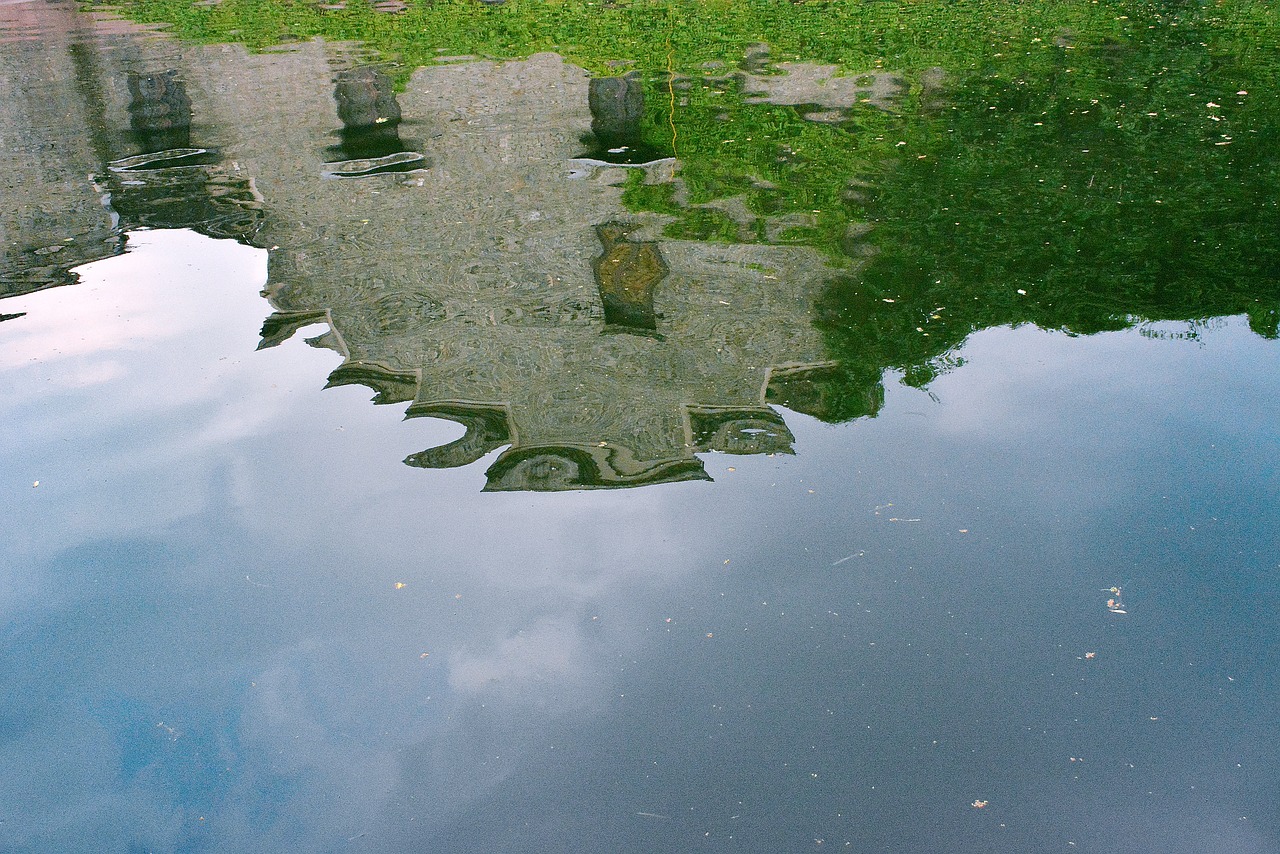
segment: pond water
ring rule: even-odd
[[[3,519],[0,847],[7,851],[480,851],[1280,852],[1280,207],[1278,15],[1264,4],[842,4],[641,5],[140,3],[107,11],[36,0],[0,3],[0,388]]]

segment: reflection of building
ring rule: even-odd
[[[361,383],[376,389],[378,402],[411,402],[407,415],[450,418],[468,427],[459,441],[411,456],[406,462],[425,467],[460,465],[510,444],[489,470],[489,489],[543,489],[618,486],[705,477],[695,451],[788,452],[791,434],[763,398],[772,368],[821,362],[823,349],[809,319],[813,300],[830,271],[812,251],[801,247],[722,245],[660,239],[659,221],[633,218],[620,203],[626,169],[645,168],[653,181],[670,174],[670,162],[635,168],[573,159],[592,124],[588,76],[556,57],[544,54],[523,62],[444,65],[416,72],[398,98],[399,112],[427,144],[430,169],[349,180],[320,180],[315,164],[269,163],[326,137],[334,126],[333,107],[317,78],[314,110],[292,110],[296,140],[275,140],[271,151],[257,149],[248,138],[236,158],[252,166],[271,213],[258,239],[273,246],[267,294],[277,310],[264,327],[264,345],[277,343],[298,327],[323,319],[331,330],[313,341],[345,355],[330,383]]]
[[[72,4],[0,4],[0,30],[12,39],[0,46],[0,198],[0,296],[10,296],[75,281],[68,268],[117,253],[121,242],[109,210],[86,177],[104,166],[104,143],[95,130],[101,107],[94,97],[86,97],[68,82],[92,73],[97,56],[81,42],[92,31],[90,23]]]
[[[330,328],[311,343],[334,349],[345,358],[329,384],[361,383],[374,389],[378,403],[408,403],[407,416],[448,418],[467,426],[463,439],[410,456],[408,464],[425,467],[459,466],[509,444],[488,471],[490,490],[627,486],[707,477],[696,452],[789,453],[792,437],[778,414],[766,405],[766,390],[802,387],[804,372],[821,367],[824,349],[810,321],[813,302],[831,271],[813,250],[797,246],[729,245],[663,239],[658,215],[631,216],[620,200],[628,170],[642,170],[648,181],[671,180],[671,160],[616,165],[580,156],[584,139],[631,133],[636,105],[630,83],[591,86],[587,73],[550,54],[510,63],[446,63],[416,72],[398,95],[383,72],[364,68],[341,48],[314,43],[254,56],[235,46],[187,47],[134,37],[125,50],[101,51],[102,72],[62,74],[89,82],[95,114],[52,128],[58,138],[76,140],[105,127],[101,142],[73,155],[62,176],[96,174],[99,191],[86,181],[75,188],[87,201],[58,209],[47,236],[24,238],[30,244],[57,240],[66,227],[119,239],[112,212],[135,224],[194,226],[271,248],[266,294],[275,311],[263,326],[263,347],[279,343],[304,326],[322,321]]]
[[[213,236],[244,238],[254,230],[261,213],[251,182],[228,173],[214,150],[197,146],[207,128],[193,125],[187,80],[177,68],[184,59],[175,44],[134,26],[77,11],[73,3],[0,4],[0,34],[19,35],[0,49],[0,190],[6,202],[0,210],[0,296],[10,296],[76,281],[70,268],[124,251],[125,232],[131,227],[195,227]]]

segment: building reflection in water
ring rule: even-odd
[[[213,238],[251,239],[262,219],[262,202],[250,179],[230,174],[221,165],[222,158],[218,150],[191,144],[192,107],[185,81],[178,70],[170,69],[164,71],[128,74],[127,86],[130,97],[128,112],[137,153],[110,161],[99,182],[109,190],[112,209],[122,218],[123,227],[190,228]]]
[[[505,447],[487,469],[487,490],[609,488],[709,478],[697,453],[792,453],[792,435],[770,401],[806,408],[805,385],[830,367],[811,319],[815,301],[833,272],[815,250],[795,245],[723,244],[664,238],[662,215],[629,213],[620,198],[629,173],[649,184],[679,182],[677,162],[642,148],[643,93],[635,77],[595,79],[551,53],[516,62],[443,63],[414,72],[398,94],[389,76],[341,47],[308,42],[286,53],[248,54],[240,48],[191,46],[125,35],[97,42],[99,74],[57,95],[73,101],[89,90],[105,125],[130,131],[58,167],[98,176],[83,192],[117,219],[104,230],[118,237],[131,226],[185,227],[270,248],[267,296],[274,310],[263,324],[261,347],[277,346],[306,325],[328,326],[308,343],[335,350],[343,359],[328,385],[365,384],[378,404],[407,404],[406,417],[448,418],[466,428],[462,439],[409,456],[405,463],[426,469],[467,465]],[[430,161],[399,138],[405,123],[430,129]],[[582,154],[583,139],[640,154],[615,163]],[[24,260],[6,253],[6,287]],[[53,125],[48,133],[72,139],[80,128]],[[74,226],[76,211],[64,201],[63,227]],[[55,241],[56,227],[28,243]]]
[[[273,247],[266,293],[275,310],[263,325],[261,347],[276,346],[304,327],[319,323],[329,328],[308,343],[340,352],[344,360],[329,378],[329,386],[364,384],[379,404],[407,404],[406,417],[448,418],[466,429],[459,440],[408,456],[406,464],[427,469],[467,465],[504,448],[487,470],[487,490],[552,490],[635,486],[707,478],[698,452],[791,453],[793,436],[765,399],[784,401],[796,378],[825,367],[823,346],[810,321],[813,303],[832,271],[815,251],[799,246],[731,245],[665,239],[662,216],[629,213],[621,201],[622,184],[636,169],[646,183],[678,180],[673,159],[618,164],[581,156],[581,140],[602,134],[602,109],[587,73],[550,54],[523,61],[450,63],[416,71],[392,102],[379,73],[355,68],[339,74],[338,113],[345,126],[393,126],[410,120],[431,129],[430,166],[397,173],[372,170],[333,181],[332,160],[317,172],[297,168],[291,154],[327,132],[335,108],[316,97],[332,59],[321,46],[304,46],[288,56],[294,94],[312,79],[312,97],[291,103],[290,138],[246,133],[241,162],[255,162],[269,213],[256,242]],[[366,99],[362,108],[344,106],[351,91]]]
[[[424,155],[411,149],[400,137],[401,110],[395,94],[393,80],[381,69],[369,65],[340,71],[335,82],[334,94],[338,116],[344,126],[337,133],[339,143],[326,149],[326,153],[331,159],[326,165],[326,174],[335,177],[361,177],[382,172],[407,172],[427,166]]]
[[[592,78],[588,82],[588,106],[591,116],[591,131],[581,139],[588,149],[581,157],[617,164],[643,164],[674,155],[670,148],[659,147],[645,138],[644,127],[646,101],[642,77],[637,71],[621,76]]]
[[[185,67],[191,57],[174,43],[119,21],[104,20],[65,2],[0,6],[0,30],[26,25],[41,33],[40,38],[7,43],[0,53],[0,100],[7,106],[0,117],[0,188],[7,202],[0,211],[0,298],[77,282],[74,267],[124,252],[128,231],[135,228],[191,228],[213,237],[250,240],[262,218],[262,206],[251,177],[228,167],[215,145],[199,138],[215,129],[195,126]]]

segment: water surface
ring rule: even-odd
[[[525,5],[292,10],[140,6],[108,14],[31,1],[0,6],[0,140],[5,198],[0,341],[5,489],[0,844],[13,851],[912,851],[1280,852],[1277,655],[1280,547],[1274,78],[1266,10],[1107,4],[1100,12],[987,10],[993,35],[917,11],[894,24],[843,5],[780,8],[750,25],[634,9],[604,9],[616,40],[585,43],[592,19],[567,6],[558,24]],[[175,21],[176,37],[122,18]],[[844,28],[820,40],[822,14]]]

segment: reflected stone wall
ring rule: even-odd
[[[594,118],[588,73],[548,53],[517,62],[456,62],[419,70],[400,93],[353,48],[314,42],[252,56],[238,46],[187,46],[129,31],[88,47],[88,62],[72,68],[69,45],[40,44],[23,56],[5,52],[3,95],[19,107],[0,121],[12,189],[23,188],[24,204],[5,214],[6,276],[40,276],[26,256],[42,247],[99,238],[88,258],[120,251],[122,233],[131,226],[190,227],[270,249],[268,297],[274,312],[264,325],[262,346],[276,345],[304,326],[323,322],[329,329],[310,340],[343,356],[329,383],[369,385],[377,402],[406,404],[408,417],[443,417],[467,425],[463,440],[413,455],[405,462],[420,467],[460,466],[509,445],[488,469],[488,489],[609,488],[707,477],[696,452],[788,453],[792,435],[764,398],[773,374],[794,377],[823,362],[823,347],[810,322],[814,301],[831,272],[816,252],[797,246],[721,245],[661,238],[662,216],[628,214],[620,196],[629,169],[642,169],[648,182],[673,181],[679,164],[669,159],[622,166],[580,157],[584,139],[601,130],[599,84]],[[44,115],[43,137],[23,142],[18,127]],[[353,139],[367,136],[380,144],[361,148]],[[41,161],[42,144],[58,153]]]
[[[70,4],[0,4],[0,29],[15,36],[0,48],[0,187],[0,296],[10,296],[75,281],[68,268],[117,253],[120,243],[111,213],[87,176],[100,169],[100,142],[94,130],[102,106],[93,93],[71,83],[93,67],[94,52],[82,43],[92,32],[92,24]]]
[[[180,44],[131,23],[83,11],[68,2],[0,4],[0,123],[0,246],[0,298],[76,282],[74,267],[123,252],[129,228],[190,227],[214,237],[249,238],[261,217],[261,205],[249,177],[236,177],[222,163],[215,144],[216,128],[193,119],[192,102],[208,103],[209,91],[189,84],[192,75],[183,70],[192,58]]]
[[[267,294],[277,312],[264,331],[264,344],[278,343],[294,328],[324,318],[331,330],[312,341],[339,351],[346,360],[330,382],[368,384],[381,402],[412,402],[408,415],[450,418],[469,426],[463,441],[412,456],[408,463],[425,467],[468,463],[504,444],[513,445],[490,468],[489,489],[613,487],[705,476],[694,452],[712,449],[740,452],[790,452],[790,433],[763,400],[771,368],[821,362],[823,350],[809,320],[813,300],[830,272],[814,251],[800,247],[730,246],[660,239],[660,219],[636,218],[622,206],[620,186],[629,168],[646,168],[651,181],[670,178],[671,162],[625,167],[574,159],[591,124],[588,74],[551,54],[521,62],[453,64],[418,71],[398,99],[402,121],[424,140],[427,169],[349,179],[319,177],[316,165],[281,155],[318,148],[337,126],[336,108],[319,81],[304,107],[292,111],[295,139],[280,146],[277,128],[247,135],[235,159],[254,171],[270,212],[259,240],[273,248]],[[647,323],[627,324],[608,313],[609,296],[643,287]],[[303,48],[297,61],[320,63]],[[610,276],[611,261],[627,271]]]

